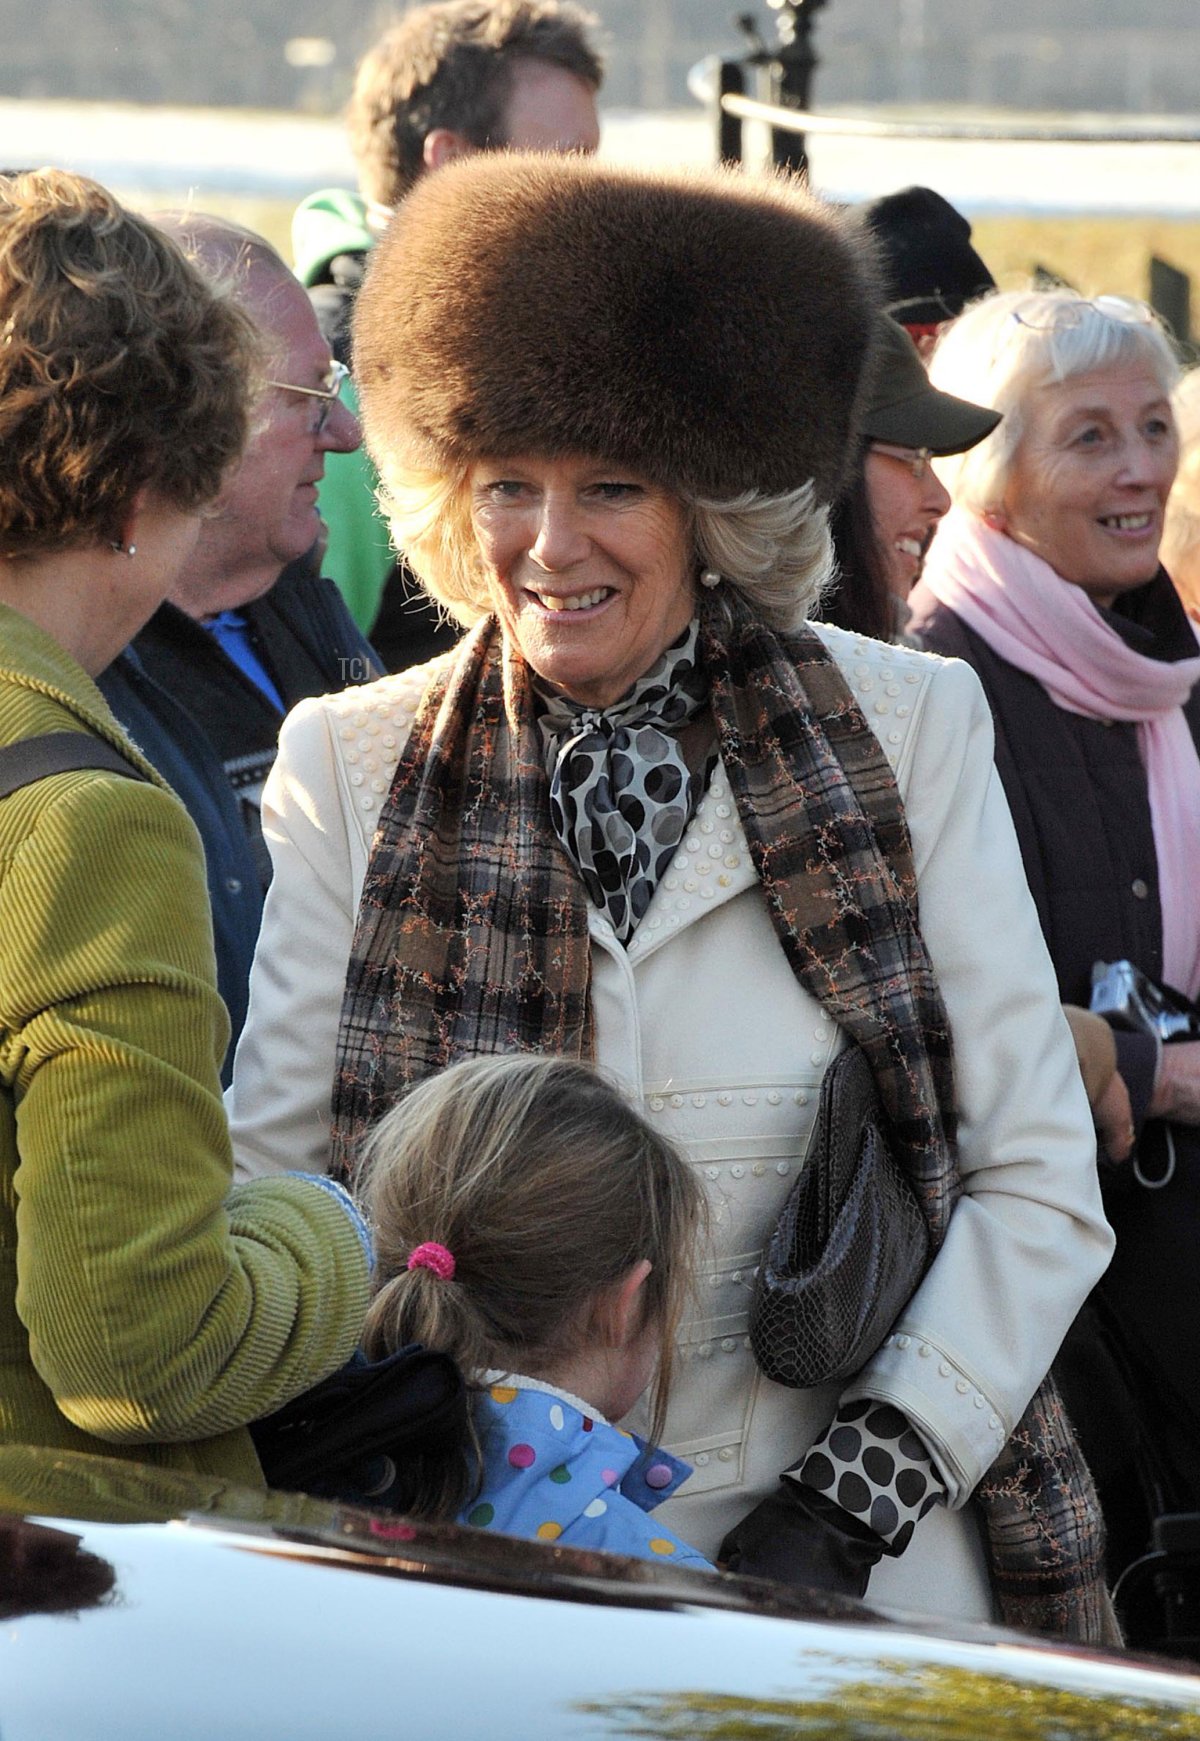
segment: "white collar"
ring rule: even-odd
[[[510,1385],[518,1389],[535,1391],[553,1396],[567,1403],[583,1415],[607,1426],[612,1424],[593,1405],[565,1390],[536,1378],[499,1369],[488,1369],[479,1375],[479,1382],[484,1385]]]

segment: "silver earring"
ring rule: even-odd
[[[120,554],[123,553],[132,558],[136,553],[136,546],[133,542],[126,546],[119,540],[114,540],[110,542],[110,547],[114,553]]]
[[[716,587],[721,583],[722,577],[719,572],[711,568],[706,568],[701,571],[700,582],[704,587],[711,589]]]

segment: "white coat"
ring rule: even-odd
[[[895,770],[913,840],[922,929],[950,1017],[955,1053],[963,1193],[938,1256],[888,1341],[843,1395],[870,1395],[903,1409],[929,1445],[950,1490],[950,1507],[929,1513],[903,1558],[873,1572],[868,1598],[941,1614],[988,1619],[993,1613],[971,1493],[1020,1417],[1079,1306],[1108,1262],[1113,1240],[1100,1206],[1091,1119],[1007,809],[992,763],[991,715],[969,667],[819,626]],[[696,1466],[694,1476],[661,1513],[672,1529],[712,1558],[727,1530],[807,1448],[833,1415],[839,1390],[786,1391],[758,1374],[745,1335],[756,1261],[805,1159],[821,1077],[844,1037],[790,972],[766,909],[721,765],[627,950],[598,911],[590,914],[597,1061],[685,1152],[703,1176],[716,1215],[695,1318],[684,1327],[664,1445]],[[235,1151],[242,1173],[327,1166],[330,1093],[346,964],[374,829],[427,674],[417,670],[298,707],[288,718],[262,811],[275,865],[230,1098]]]

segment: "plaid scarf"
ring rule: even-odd
[[[520,1050],[587,1058],[591,1053],[587,904],[583,884],[550,827],[547,780],[527,670],[490,619],[479,626],[428,685],[384,807],[366,876],[344,998],[333,1103],[335,1170],[345,1177],[364,1133],[408,1086],[468,1055]],[[721,754],[779,942],[797,979],[867,1052],[905,1165],[939,1246],[961,1189],[954,1149],[954,1089],[948,1020],[917,923],[915,874],[903,807],[890,765],[821,639],[809,628],[784,637],[768,630],[734,590],[725,586],[701,603],[701,645]],[[1007,1623],[1088,1642],[1114,1642],[1117,1634],[1103,1579],[1103,1530],[1094,1488],[1049,1377],[975,1494],[986,1521],[994,1590]]]

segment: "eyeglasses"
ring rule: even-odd
[[[267,385],[280,390],[318,399],[321,403],[312,431],[314,438],[322,434],[335,405],[340,401],[341,387],[351,373],[347,366],[337,361],[333,361],[325,378],[325,384],[320,387],[303,386],[278,380],[268,380]]]
[[[1019,325],[1035,331],[1064,331],[1076,328],[1082,323],[1085,310],[1090,310],[1106,318],[1127,326],[1150,327],[1161,325],[1160,318],[1150,306],[1134,298],[1107,294],[1088,299],[1082,297],[1051,301],[1043,314],[1034,304],[1033,312],[1011,311],[1011,318]]]
[[[871,440],[867,443],[869,451],[894,459],[907,466],[915,481],[921,481],[926,477],[933,454],[931,449],[923,447],[915,448],[881,441]]]

